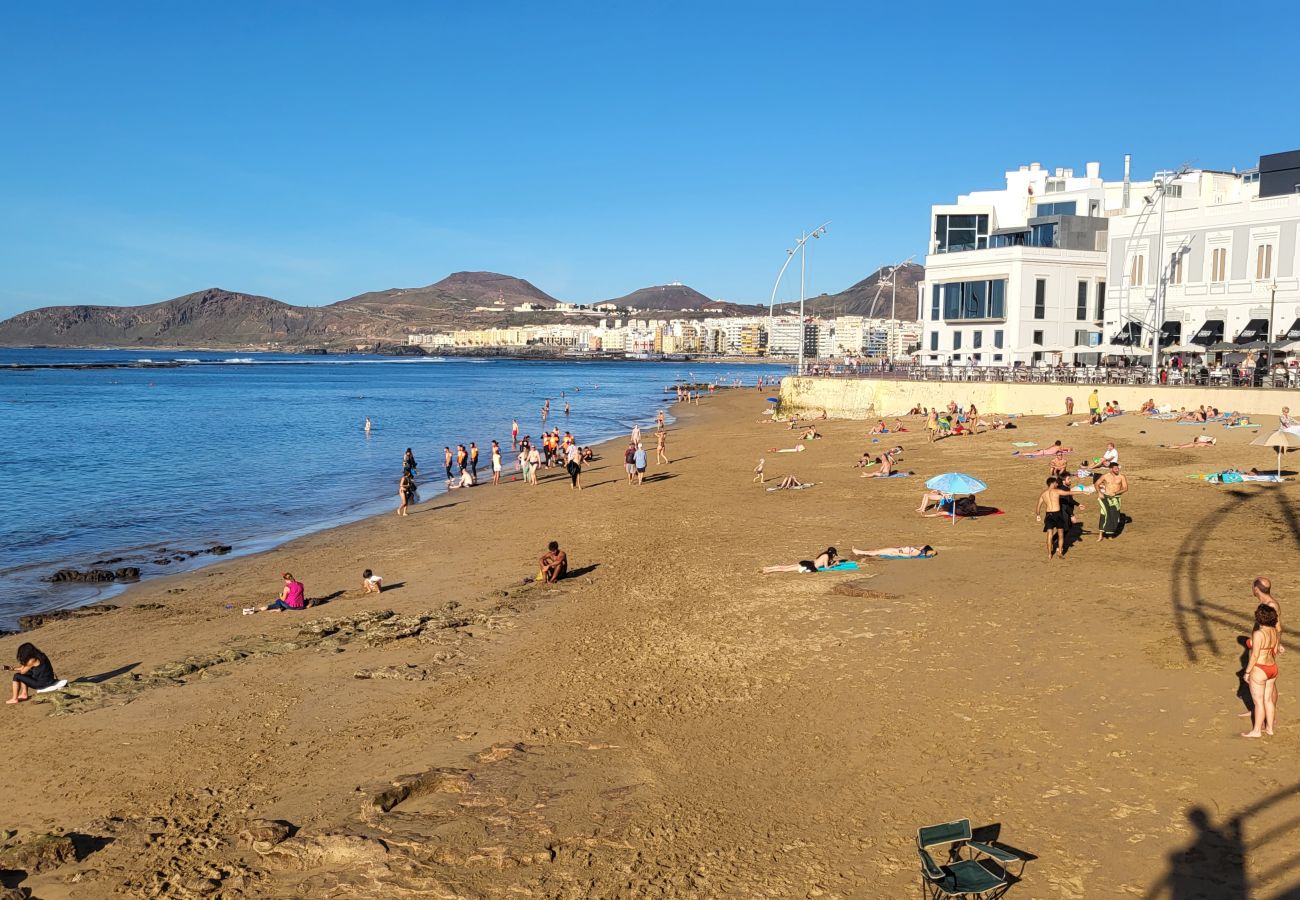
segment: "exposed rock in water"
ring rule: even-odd
[[[138,580],[140,576],[140,568],[127,566],[113,570],[94,568],[87,570],[81,570],[69,568],[62,569],[47,577],[48,581],[56,583],[72,582],[91,583]]]
[[[69,619],[86,618],[103,614],[117,609],[117,605],[109,604],[93,604],[72,609],[59,610],[43,613],[20,616],[18,622],[21,631],[30,631],[50,622],[59,621]]]

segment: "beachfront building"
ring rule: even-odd
[[[802,342],[804,355],[808,358],[816,358],[818,351],[818,325],[815,319],[809,317],[802,319],[797,315],[782,315],[771,318],[768,328],[767,347],[769,355],[797,356],[800,352],[800,343]]]
[[[1108,341],[1150,349],[1158,327],[1162,347],[1195,352],[1227,343],[1254,351],[1262,359],[1262,343],[1300,340],[1300,151],[1260,156],[1258,166],[1239,172],[1199,170],[1157,173],[1155,181],[1168,183],[1164,190],[1155,190],[1153,183],[1131,193],[1129,206],[1109,223],[1109,279],[1112,289],[1105,315],[1105,331]],[[1156,323],[1157,292],[1164,292],[1164,312]]]
[[[1041,361],[1076,347],[1101,343],[1107,283],[1106,218],[1108,194],[1116,204],[1122,193],[1108,190],[1100,175],[1100,163],[1088,162],[1081,177],[1071,169],[1048,170],[1036,162],[1005,173],[1005,188],[960,195],[955,203],[932,206],[930,238],[921,293],[922,332],[918,357],[925,364],[1011,365]]]

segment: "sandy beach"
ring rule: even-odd
[[[903,897],[917,892],[916,827],[966,816],[1030,858],[1010,897],[1284,897],[1300,891],[1298,738],[1284,653],[1277,736],[1246,741],[1238,674],[1254,607],[1250,579],[1270,575],[1285,615],[1296,591],[1297,483],[1212,485],[1186,477],[1235,465],[1273,471],[1273,451],[1247,445],[1257,432],[1120,417],[1098,427],[1067,427],[1067,418],[1023,418],[1019,430],[927,443],[920,421],[871,445],[863,421],[817,422],[824,437],[789,455],[797,435],[762,415],[767,394],[749,388],[676,407],[667,467],[652,463],[644,486],[626,484],[620,446],[604,447],[576,493],[558,468],[533,489],[520,482],[448,493],[413,509],[322,532],[261,554],[142,584],[114,600],[119,610],[0,639],[6,663],[24,639],[48,653],[61,677],[86,680],[3,713],[11,750],[0,764],[5,838],[3,885],[44,899],[108,897]],[[1080,506],[1087,533],[1062,560],[1047,560],[1033,510],[1049,464],[1012,456],[1012,441],[1058,440],[1092,458],[1115,440],[1131,485],[1123,510],[1132,520],[1118,540],[1096,544],[1096,502]],[[926,476],[965,471],[990,484],[980,501],[1005,513],[955,523],[915,514]],[[810,558],[822,549],[930,543],[941,551],[933,560],[864,560],[858,571],[760,576],[761,566]],[[300,613],[239,615],[277,596],[281,571],[296,573],[320,605]],[[553,587],[523,583],[551,538],[567,549],[575,575]],[[897,443],[914,478],[863,479],[853,460]],[[770,481],[788,473],[818,484],[808,491],[769,493],[750,480],[761,456]],[[1209,450],[1159,449],[1204,432],[1219,439]],[[360,593],[363,568],[384,576],[381,596]]]

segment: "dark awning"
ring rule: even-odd
[[[1285,336],[1285,340],[1290,341],[1300,340],[1300,317],[1292,323]]]
[[[1224,320],[1207,320],[1189,342],[1207,347],[1223,339],[1224,325]]]
[[[1135,345],[1140,344],[1142,335],[1142,327],[1141,323],[1131,321],[1124,324],[1120,331],[1112,337],[1111,343],[1117,345]]]
[[[1162,324],[1160,334],[1160,344],[1162,347],[1178,343],[1182,336],[1181,327],[1182,323],[1178,321],[1167,321]]]
[[[1237,344],[1244,344],[1259,340],[1266,340],[1269,327],[1268,319],[1252,319],[1233,341]]]

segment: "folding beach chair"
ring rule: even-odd
[[[995,846],[972,840],[972,831],[968,818],[952,822],[919,828],[917,835],[917,847],[921,863],[923,896],[932,899],[944,897],[977,898],[997,898],[1007,891],[1012,880],[1007,870],[1008,863],[1020,862],[1022,874],[1025,860],[1021,857]],[[950,858],[948,864],[938,865],[929,852],[932,847],[947,846]],[[977,855],[989,857],[1001,874],[976,859]],[[970,858],[961,858],[962,848],[969,849]]]

